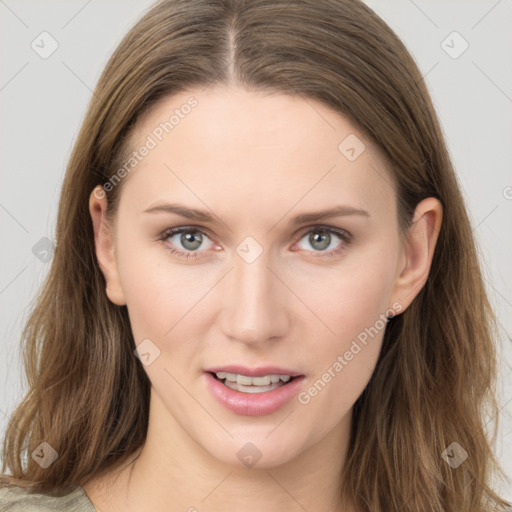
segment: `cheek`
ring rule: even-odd
[[[165,337],[172,337],[174,329],[187,314],[199,301],[205,292],[205,288],[213,277],[204,276],[205,280],[199,275],[200,271],[198,266],[192,266],[173,264],[170,256],[163,246],[159,246],[155,243],[152,247],[130,247],[122,242],[120,237],[118,262],[119,274],[136,342],[147,337],[163,341]]]
[[[362,294],[358,300],[354,299],[349,310],[338,310],[337,315],[325,319],[336,334],[328,332],[324,339],[316,340],[317,344],[311,346],[309,351],[311,355],[310,363],[311,373],[308,377],[304,390],[298,397],[299,402],[309,417],[321,418],[324,431],[328,431],[341,421],[349,412],[369,382],[378,359],[386,326],[386,320],[381,318],[380,301],[373,295]]]
[[[386,316],[391,308],[391,293],[393,285],[396,261],[393,251],[388,249],[388,253],[383,249],[374,253],[379,257],[372,256],[375,247],[363,254],[359,254],[354,263],[330,272],[329,279],[317,280],[315,285],[310,285],[307,296],[309,305],[318,315],[324,324],[321,328],[322,336],[308,337],[311,344],[308,351],[315,357],[311,360],[312,374],[308,380],[306,392],[299,401],[303,404],[321,411],[334,422],[349,410],[366,386],[373,372],[379,355],[383,337],[387,323]]]
[[[304,301],[316,314],[323,324],[322,330],[324,339],[330,339],[331,343],[323,346],[338,348],[346,342],[356,336],[366,328],[375,324],[382,314],[386,314],[391,304],[396,265],[396,256],[393,252],[373,247],[359,253],[355,253],[337,267],[318,269],[312,269],[307,272],[303,271],[299,280],[296,278],[296,289],[300,290]]]

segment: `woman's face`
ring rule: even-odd
[[[135,156],[120,184],[122,191],[113,229],[112,260],[102,242],[98,254],[108,283],[107,293],[114,303],[127,305],[136,346],[152,386],[152,418],[163,437],[181,435],[222,462],[240,466],[256,459],[260,467],[286,463],[334,432],[348,432],[353,404],[365,388],[376,365],[388,315],[401,313],[414,297],[418,282],[405,279],[408,255],[399,234],[392,178],[378,149],[345,118],[313,100],[285,95],[266,95],[235,88],[222,87],[192,91],[166,98],[140,121],[130,140]],[[209,372],[221,372],[220,377],[236,379],[227,386]],[[339,212],[319,218],[327,209]],[[168,233],[178,227],[183,233]]]

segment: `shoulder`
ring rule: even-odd
[[[17,486],[3,487],[0,486],[0,511],[7,512],[97,512],[82,487],[77,487],[66,495],[55,495],[50,492],[46,493],[34,493]]]

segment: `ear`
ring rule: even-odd
[[[407,232],[403,243],[401,263],[398,270],[399,274],[395,281],[393,295],[402,307],[401,313],[409,306],[427,281],[436,244],[441,227],[443,210],[440,201],[431,197],[420,202],[415,209],[412,223]]]
[[[95,243],[95,250],[98,262],[107,284],[106,289],[106,293],[109,299],[115,304],[120,306],[126,304],[119,276],[116,258],[115,259],[113,226],[108,222],[106,217],[107,201],[105,191],[99,184],[92,192],[89,199],[89,210],[92,219]]]

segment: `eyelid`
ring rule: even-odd
[[[314,229],[323,230],[334,233],[352,240],[353,235],[345,229],[328,225],[317,224],[313,224],[299,229],[297,234],[293,236],[302,238],[305,234]],[[184,225],[182,226],[178,226],[166,228],[159,236],[159,238],[166,238],[172,234],[176,234],[180,231],[197,231],[208,236],[209,238],[213,240],[212,234],[208,228],[202,226],[188,225]]]
[[[333,233],[342,238],[351,241],[353,237],[351,233],[344,229],[332,226],[319,224],[312,224],[314,225],[307,226],[299,231],[299,239],[309,232],[315,230],[320,231],[324,230],[330,233]]]
[[[207,235],[211,238],[211,233],[209,229],[203,226],[195,225],[179,225],[175,226],[169,227],[162,231],[162,236],[166,233],[170,233],[175,232],[174,234],[179,231],[197,231]]]

